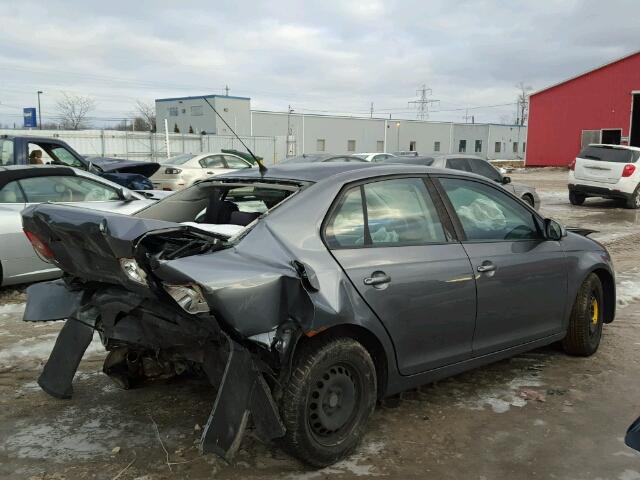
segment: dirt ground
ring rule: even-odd
[[[571,358],[551,346],[407,392],[378,406],[361,447],[353,457],[321,471],[310,470],[271,445],[264,444],[248,433],[233,464],[228,464],[212,455],[200,456],[197,449],[201,426],[206,420],[216,392],[202,379],[156,382],[131,391],[120,391],[100,371],[104,354],[97,340],[91,345],[75,381],[73,400],[56,400],[41,392],[35,381],[61,324],[25,324],[20,321],[25,296],[18,290],[0,290],[0,478],[7,479],[195,479],[280,478],[301,480],[382,476],[390,478],[540,479],[640,479],[640,456],[623,444],[625,429],[640,413],[640,263],[640,211],[623,210],[616,202],[591,199],[582,207],[572,207],[567,200],[566,172],[555,170],[535,170],[511,174],[514,181],[535,185],[542,199],[542,213],[571,226],[589,227],[601,231],[593,236],[608,246],[616,262],[619,301],[616,322],[605,327],[601,348],[592,358]]]

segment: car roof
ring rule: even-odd
[[[610,144],[590,144],[587,146],[594,147],[599,147],[612,148],[624,150],[640,151],[640,147],[630,146],[626,145]]]
[[[7,183],[17,180],[36,177],[47,176],[77,176],[76,172],[73,168],[64,166],[36,165],[8,165],[6,166],[0,166],[0,188],[4,187]]]
[[[451,153],[449,154],[444,154],[434,155],[433,158],[438,159],[462,158],[469,159],[476,159],[486,161],[488,160],[476,155],[466,154],[459,154]]]
[[[399,174],[422,174],[426,173],[467,176],[486,180],[484,177],[471,173],[454,170],[402,163],[379,163],[364,162],[360,163],[308,163],[286,164],[270,166],[263,176],[257,168],[238,171],[214,177],[212,180],[222,180],[226,178],[243,179],[262,179],[270,181],[284,181],[304,183],[308,182],[317,183],[324,181],[332,182],[338,180],[345,182],[355,181],[372,177]]]

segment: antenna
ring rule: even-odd
[[[262,175],[267,172],[267,168],[249,148],[231,127],[228,123],[219,113],[212,104],[208,101],[206,97],[202,96],[203,100],[208,104],[215,113],[229,129],[244,147],[255,161],[259,168],[259,170]]]
[[[439,102],[439,100],[427,98],[432,94],[431,88],[427,88],[424,83],[421,88],[416,91],[416,94],[420,97],[416,100],[408,102],[409,106],[413,106],[417,108],[417,118],[421,120],[428,119],[429,113],[429,105],[434,104]]]

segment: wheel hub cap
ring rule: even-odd
[[[592,325],[596,325],[598,323],[599,317],[599,307],[598,300],[594,297],[592,297],[590,303],[590,311],[591,321]]]
[[[356,412],[357,394],[353,374],[348,366],[336,365],[327,369],[315,384],[312,389],[308,406],[309,422],[312,430],[318,437],[330,437],[336,434],[346,425],[350,422]]]

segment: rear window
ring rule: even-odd
[[[0,165],[6,165],[13,164],[14,159],[13,154],[14,153],[13,142],[12,140],[0,139]]]
[[[626,149],[598,146],[587,146],[578,155],[579,158],[599,161],[621,163],[633,163],[637,161],[640,154],[640,152]]]

